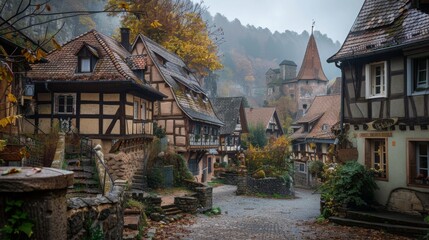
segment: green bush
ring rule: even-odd
[[[324,201],[325,206],[322,213],[325,218],[329,217],[331,215],[335,215],[339,206],[345,206],[353,208],[359,208],[367,205],[373,201],[374,191],[378,188],[374,180],[374,177],[371,171],[365,169],[364,166],[354,161],[349,161],[343,165],[337,166],[334,170],[330,171],[328,170],[325,177],[327,180],[321,185],[322,195],[322,201]]]
[[[309,172],[310,173],[314,175],[316,175],[323,172],[324,163],[321,161],[311,161],[308,168]]]
[[[160,188],[164,186],[164,180],[163,173],[161,168],[153,168],[148,172],[147,179],[148,187],[151,188],[155,189]]]

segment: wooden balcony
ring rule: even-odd
[[[192,147],[197,147],[201,146],[205,147],[216,148],[219,146],[219,138],[218,136],[206,135],[201,135],[189,134],[189,145]]]

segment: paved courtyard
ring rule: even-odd
[[[235,196],[236,186],[225,185],[214,188],[214,207],[220,207],[222,211],[222,215],[210,217],[200,214],[193,221],[194,223],[185,227],[188,233],[184,239],[200,240],[201,239],[220,239],[224,240],[229,239],[404,239],[377,231],[351,227],[336,226],[332,224],[318,224],[314,222],[319,213],[319,204],[320,194],[315,194],[310,190],[296,189],[296,199],[274,199],[258,198],[246,196]]]

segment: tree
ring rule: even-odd
[[[255,126],[250,126],[249,128],[249,132],[248,136],[250,144],[256,147],[260,147],[260,148],[264,147],[267,143],[268,140],[267,139],[264,126],[260,123]]]
[[[167,49],[181,57],[189,67],[196,70],[199,75],[206,76],[209,72],[223,68],[217,55],[218,49],[216,43],[222,40],[213,35],[219,34],[219,29],[211,30],[202,19],[201,15],[206,9],[200,4],[194,4],[190,1],[184,0],[136,0],[129,4],[129,9],[135,9],[145,14],[125,13],[122,18],[122,25],[130,28],[132,38],[141,33],[145,35],[163,46]],[[108,9],[117,7],[121,0],[109,0],[108,4],[106,5]],[[210,38],[212,35],[214,39]]]

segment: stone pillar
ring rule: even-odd
[[[196,187],[195,190],[197,194],[197,197],[202,207],[202,211],[208,210],[212,208],[213,196],[213,188],[211,187],[205,186],[207,187]]]
[[[237,177],[237,186],[236,195],[245,195],[247,192],[247,176],[241,176],[241,175]]]
[[[40,172],[33,174],[32,168],[26,167],[19,173],[0,176],[0,228],[7,222],[5,210],[6,200],[21,200],[24,202],[22,208],[28,214],[28,218],[34,223],[32,239],[48,240],[61,239],[67,239],[67,208],[66,195],[67,187],[73,185],[73,172],[49,168],[43,168]],[[9,168],[0,167],[0,173]]]

